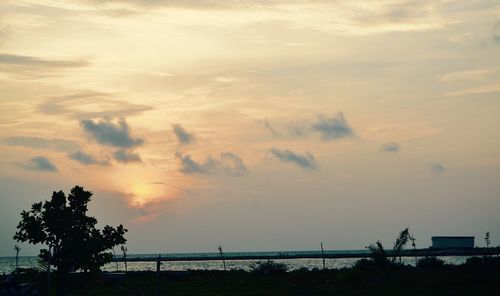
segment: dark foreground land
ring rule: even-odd
[[[475,258],[460,266],[450,266],[432,262],[418,268],[394,264],[381,266],[369,261],[362,262],[353,268],[338,270],[302,270],[285,272],[271,269],[256,272],[234,271],[201,271],[179,272],[162,272],[159,277],[158,294],[156,283],[156,272],[129,272],[123,279],[111,279],[101,275],[72,274],[68,282],[70,289],[70,295],[97,295],[102,296],[111,295],[198,295],[202,296],[216,295],[225,296],[248,295],[492,295],[500,295],[500,258]],[[20,275],[20,280],[34,282],[40,291],[44,290],[44,275],[30,272]]]

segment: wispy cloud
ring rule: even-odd
[[[114,159],[118,161],[118,162],[125,163],[140,162],[142,161],[139,154],[129,151],[125,149],[120,149],[113,152]]]
[[[445,74],[440,77],[442,81],[449,83],[458,81],[473,80],[477,80],[481,79],[487,74],[493,72],[493,70],[491,69],[476,69],[474,70],[470,70],[458,71]]]
[[[299,154],[295,152],[291,151],[287,149],[283,149],[283,150],[275,148],[271,148],[271,153],[278,159],[284,162],[292,163],[304,169],[313,170],[317,169],[317,163],[315,157],[311,153],[307,152],[304,154]]]
[[[480,94],[489,93],[500,92],[500,82],[496,83],[495,83],[483,85],[476,87],[469,88],[456,91],[453,91],[445,93],[446,96],[456,96],[469,95]]]
[[[114,98],[114,94],[90,91],[55,97],[50,98],[38,105],[38,109],[41,113],[51,115],[66,116],[72,118],[84,119],[106,117],[125,117],[139,114],[154,109],[150,106],[139,104],[134,104],[127,101]]]
[[[264,122],[264,127],[270,131],[274,136],[278,136],[280,135],[274,128],[268,119],[266,118]]]
[[[75,61],[69,60],[52,60],[29,56],[19,55],[0,53],[0,64],[21,65],[21,66],[30,65],[38,66],[61,67],[77,67],[86,66],[90,64],[88,62],[79,60]]]
[[[138,146],[144,143],[144,140],[140,138],[132,138],[129,127],[124,118],[121,118],[114,122],[109,119],[106,119],[94,122],[92,119],[81,120],[81,125],[90,138],[103,145],[124,148],[130,148]]]
[[[66,152],[73,151],[78,149],[79,145],[76,141],[61,139],[48,139],[40,137],[20,136],[15,136],[11,137],[5,138],[0,143],[11,146],[20,146],[27,147],[35,149],[48,149]]]
[[[187,131],[182,125],[178,124],[172,124],[173,131],[177,138],[180,144],[186,144],[193,143],[195,140],[194,134],[187,132]]]
[[[394,142],[388,142],[381,145],[381,151],[392,153],[396,153],[400,151],[400,145]]]
[[[176,152],[176,157],[180,162],[181,166],[180,171],[187,174],[225,174],[229,175],[238,176],[246,174],[248,170],[243,160],[238,155],[228,152],[222,152],[218,159],[209,156],[202,162],[198,162],[192,159],[191,154],[184,155],[180,152]]]
[[[446,171],[446,167],[443,165],[439,163],[432,163],[429,167],[432,172],[438,174],[444,173]]]
[[[289,124],[287,127],[288,132],[291,136],[296,137],[305,137],[309,135],[313,132],[313,129],[311,128],[311,124],[307,122],[297,122],[297,121]]]
[[[108,165],[110,161],[106,160],[98,160],[94,157],[91,155],[80,150],[77,151],[69,154],[68,157],[79,162],[80,163],[84,165],[92,165],[96,164],[101,165]]]
[[[91,65],[88,61],[80,59],[76,60],[68,60],[48,59],[37,57],[4,53],[0,53],[0,71],[9,74],[9,76],[16,78],[29,79],[38,79],[53,75],[57,72],[66,69],[83,67]]]
[[[87,2],[94,9],[98,9],[104,13],[109,10],[111,2],[121,9],[125,8],[129,15],[130,11],[145,12],[162,7],[185,10],[191,10],[199,12],[227,14],[227,12],[236,12],[250,16],[250,20],[257,18],[262,22],[271,21],[280,21],[292,24],[296,27],[311,29],[338,34],[344,33],[362,35],[404,31],[420,31],[441,28],[452,22],[446,18],[446,5],[441,1],[424,0],[418,1],[397,0],[385,1],[368,1],[360,0],[342,1],[320,0],[227,0],[223,1],[211,0],[175,0],[171,1],[155,0],[108,0]]]
[[[18,162],[16,164],[20,167],[24,169],[32,171],[51,172],[57,172],[58,170],[56,166],[47,158],[43,156],[38,156],[31,158],[28,162],[24,163]]]

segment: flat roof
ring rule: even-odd
[[[439,238],[445,238],[462,239],[473,239],[476,237],[472,236],[432,236],[432,239]]]

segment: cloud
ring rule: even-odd
[[[68,155],[70,158],[79,162],[84,165],[95,165],[93,164],[106,165],[110,163],[106,160],[104,160],[100,161],[96,159],[91,155],[84,152],[80,150],[77,151]]]
[[[310,124],[306,124],[295,122],[288,125],[288,131],[292,136],[297,137],[304,137],[309,135],[313,130],[309,125]]]
[[[131,152],[125,149],[120,149],[113,152],[114,159],[122,163],[141,162],[141,159],[139,154]]]
[[[17,162],[16,164],[24,169],[34,171],[36,171],[57,172],[58,171],[57,167],[53,164],[51,163],[49,159],[43,156],[38,156],[31,158],[27,163],[23,163]]]
[[[79,148],[79,144],[74,141],[62,139],[49,139],[38,137],[16,136],[4,138],[1,143],[11,146],[22,146],[37,149],[49,149],[53,150],[66,152],[73,151]]]
[[[430,165],[430,170],[435,173],[438,174],[444,173],[446,170],[446,169],[442,164],[438,163],[434,163]]]
[[[246,174],[248,170],[245,164],[241,158],[237,155],[229,152],[222,152],[218,160],[210,156],[208,156],[204,162],[198,162],[192,159],[191,154],[184,155],[177,151],[176,157],[180,162],[181,166],[180,171],[187,174],[224,174],[229,175],[238,176]]]
[[[471,95],[489,93],[493,93],[500,92],[500,82],[495,83],[487,84],[476,87],[469,88],[456,91],[453,91],[445,93],[446,96],[456,96]]]
[[[493,70],[491,69],[476,69],[474,70],[469,70],[452,72],[441,76],[440,79],[445,82],[450,83],[458,81],[475,80],[479,80],[483,78],[488,74],[493,72]]]
[[[270,131],[274,136],[278,136],[280,135],[274,128],[268,119],[266,118],[264,122],[264,127]]]
[[[0,53],[0,64],[21,65],[21,66],[30,65],[37,65],[55,67],[77,67],[86,66],[90,64],[85,61],[77,60],[79,61],[69,60],[49,60],[36,57],[29,56],[8,54]]]
[[[0,72],[7,73],[14,77],[26,79],[35,79],[42,78],[54,75],[54,72],[66,69],[84,67],[91,64],[85,60],[64,60],[46,59],[38,57],[4,53],[0,53]]]
[[[130,131],[129,127],[124,118],[120,118],[116,123],[112,121],[109,119],[110,118],[94,122],[92,119],[86,119],[81,121],[81,125],[90,138],[103,145],[124,148],[130,148],[138,146],[144,143],[144,140],[140,138],[134,138],[130,135]]]
[[[381,146],[381,151],[392,153],[396,153],[400,151],[400,145],[394,142],[387,142]]]
[[[75,94],[53,97],[38,105],[38,109],[41,113],[51,115],[66,116],[72,118],[86,119],[91,118],[106,117],[125,117],[139,114],[153,109],[151,106],[135,104],[122,100],[114,99],[112,94],[99,92],[89,91]],[[88,111],[90,110],[97,110],[95,111]]]
[[[286,127],[287,131],[283,134],[293,137],[302,138],[307,137],[315,133],[318,133],[323,141],[331,141],[343,139],[355,135],[342,112],[339,112],[330,117],[319,115],[316,121],[304,120],[296,120],[288,123]],[[280,135],[279,131],[274,128],[267,119],[266,119],[263,125],[275,135]]]
[[[177,138],[180,144],[187,144],[191,143],[195,141],[195,139],[194,135],[186,131],[186,129],[179,124],[172,124],[173,131]]]
[[[296,153],[287,149],[282,150],[275,148],[271,148],[271,153],[278,159],[284,162],[288,162],[297,165],[302,168],[306,169],[313,170],[317,169],[317,164],[315,158],[311,153],[307,152],[304,155]]]
[[[336,140],[351,136],[353,135],[353,132],[346,120],[342,112],[338,112],[337,114],[329,118],[324,116],[320,116],[317,121],[312,125],[312,129],[320,133],[323,141],[329,141]]]

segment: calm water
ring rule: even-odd
[[[223,266],[221,261],[196,261],[194,262],[162,262],[161,270],[222,270]],[[322,259],[288,259],[284,260],[274,260],[275,262],[284,263],[292,270],[303,268],[313,269],[314,268],[322,268]],[[347,259],[326,259],[326,267],[332,269],[350,267],[359,259],[351,258]],[[128,271],[142,271],[147,270],[152,271],[156,270],[156,262],[127,262]],[[0,257],[0,274],[7,274],[11,272],[15,269],[15,257]],[[250,270],[251,266],[257,261],[249,260],[239,261],[226,259],[226,263],[228,269],[237,269]],[[301,251],[299,252],[268,252],[230,253],[225,254],[226,258],[233,256],[248,255],[248,254],[257,255],[299,254],[310,253],[318,253],[315,251]],[[32,257],[19,257],[19,266],[23,268],[33,268],[38,266],[38,258],[34,256]],[[217,253],[193,253],[187,254],[162,254],[162,257],[191,256],[201,257],[217,255]],[[121,271],[125,269],[125,264],[121,262],[108,264],[102,268],[106,271],[116,271],[117,269]],[[468,257],[459,256],[461,257],[441,257],[446,262],[452,264],[463,264]],[[144,257],[157,257],[157,254],[129,254],[129,258]],[[402,259],[404,263],[414,265],[416,260],[412,257],[407,257]],[[325,253],[352,252],[361,252],[359,251],[325,251]]]

